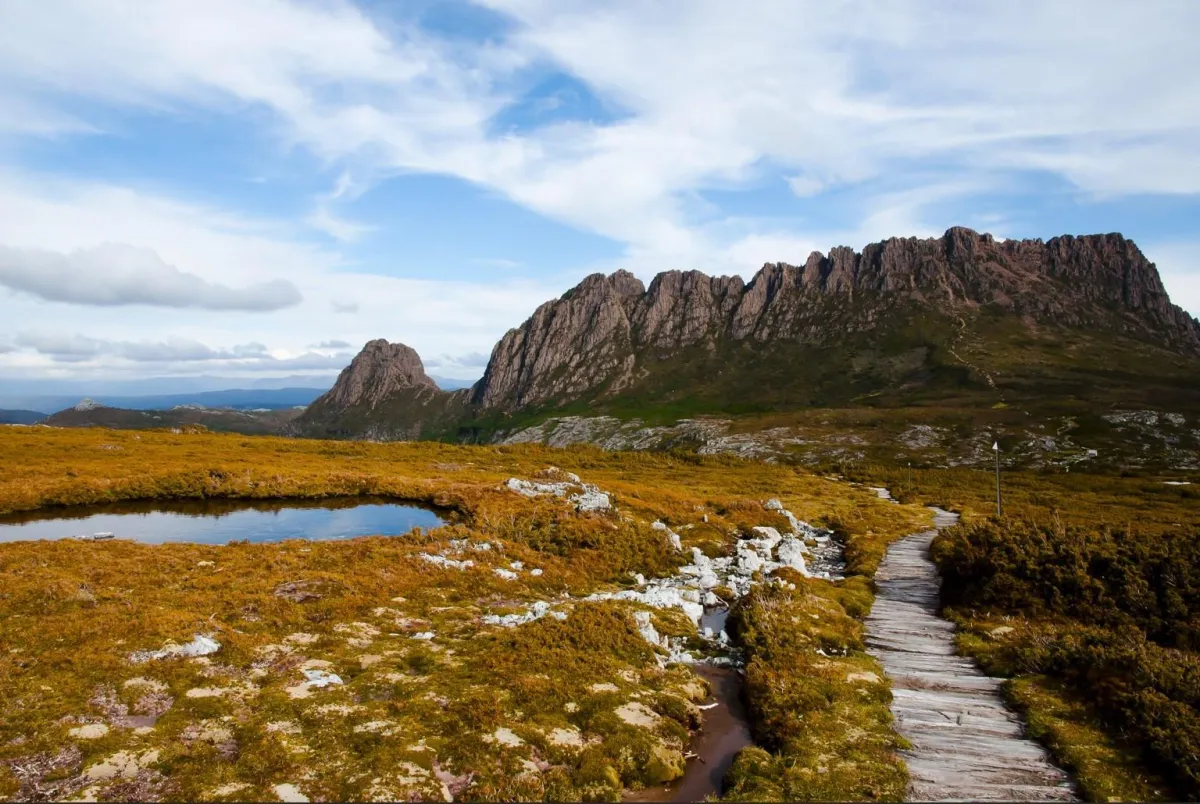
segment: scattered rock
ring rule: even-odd
[[[501,727],[485,737],[485,741],[493,742],[510,747],[516,747],[524,744],[523,740],[508,728]]]
[[[323,669],[306,668],[301,670],[306,680],[300,684],[288,687],[284,690],[293,698],[300,699],[310,697],[312,689],[321,689],[333,685],[342,685],[343,681],[338,675]]]
[[[221,797],[233,795],[248,788],[249,784],[233,782],[224,784],[210,791],[210,795],[214,797]]]
[[[290,735],[296,735],[301,733],[301,729],[299,725],[291,721],[274,721],[266,724],[266,731],[274,733],[280,733]]]
[[[616,709],[615,713],[621,720],[630,725],[641,727],[652,728],[658,725],[660,719],[659,715],[640,702],[630,702],[624,704]]]
[[[108,734],[109,728],[106,724],[100,723],[90,723],[69,730],[68,735],[75,738],[82,739],[97,739]]]
[[[561,746],[574,747],[581,747],[583,744],[583,739],[581,734],[577,729],[571,728],[566,729],[562,728],[554,728],[548,735],[547,739],[553,744]]]
[[[310,801],[300,790],[295,784],[287,783],[274,785],[272,789],[279,800],[283,802],[292,802],[296,804],[303,804]]]
[[[474,562],[469,559],[461,561],[447,558],[441,555],[426,553],[417,553],[418,557],[427,562],[433,564],[442,568],[464,570],[473,566]]]
[[[323,579],[310,579],[286,582],[278,585],[274,591],[274,596],[297,603],[301,603],[311,600],[318,600],[325,596],[344,591],[345,585],[339,581]]]
[[[139,754],[129,751],[122,751],[112,755],[98,763],[87,768],[84,772],[84,777],[91,782],[103,781],[118,778],[132,779],[137,777],[139,771],[157,761],[159,754],[158,750],[150,750]]]
[[[208,635],[197,634],[190,643],[179,645],[171,643],[156,651],[139,651],[130,655],[130,662],[139,663],[173,657],[200,657],[210,655],[217,652],[220,648],[220,643]]]

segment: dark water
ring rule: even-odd
[[[0,517],[0,542],[68,538],[77,535],[111,531],[116,538],[149,543],[180,543],[225,544],[231,541],[274,542],[289,539],[331,540],[370,535],[402,535],[415,527],[432,528],[444,523],[435,511],[382,498],[338,498],[317,501],[281,500],[267,501],[223,500],[123,503],[100,506],[74,506]]]
[[[670,785],[650,788],[628,795],[624,801],[645,802],[693,802],[700,801],[711,795],[718,796],[722,793],[722,782],[736,755],[741,749],[753,744],[748,720],[742,701],[743,681],[738,670],[699,664],[695,666],[696,673],[709,682],[713,692],[704,704],[718,703],[716,707],[704,710],[702,728],[688,749],[698,756],[689,760],[683,777]]]

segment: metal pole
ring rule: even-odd
[[[997,517],[1002,517],[1002,506],[1000,476],[1000,454],[998,442],[997,440],[993,446],[996,456],[996,507]]]

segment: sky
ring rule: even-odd
[[[1120,231],[1157,263],[1173,301],[1200,315],[1200,7],[1194,0],[627,0],[6,0],[0,4],[0,382],[39,378],[116,380],[167,376],[332,377],[368,339],[381,337],[417,348],[434,376],[478,378],[497,338],[589,273],[626,268],[644,279],[671,268],[750,277],[766,262],[802,263],[810,252],[899,236],[936,236],[955,224],[1013,239]]]

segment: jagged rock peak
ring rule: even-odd
[[[647,286],[627,271],[590,275],[560,298],[545,303],[520,327],[509,331],[494,349],[485,375],[472,391],[472,402],[484,409],[535,408],[583,398],[612,396],[639,382],[651,360],[669,359],[683,350],[714,351],[721,343],[829,343],[848,332],[872,330],[888,309],[905,305],[963,312],[984,307],[1057,325],[1118,330],[1188,353],[1200,353],[1200,323],[1169,301],[1156,269],[1132,242],[1117,234],[1057,237],[1050,240],[999,240],[964,227],[952,227],[940,238],[893,238],[866,246],[861,252],[842,246],[809,255],[802,266],[768,262],[747,284],[739,277],[711,277],[698,271],[664,271]]]
[[[426,387],[437,391],[436,383],[426,375],[423,364],[417,352],[407,345],[400,343],[391,343],[384,339],[376,339],[367,343],[347,368],[343,370],[332,388],[320,400],[336,407],[348,407],[364,404],[373,407],[397,389]]]

